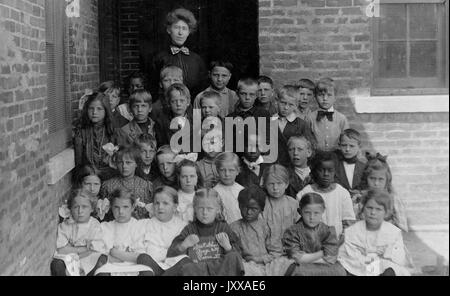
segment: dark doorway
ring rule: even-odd
[[[219,1],[201,0],[154,0],[152,1],[143,1],[139,25],[139,44],[141,69],[148,73],[145,65],[148,65],[148,59],[168,46],[169,40],[165,25],[165,19],[168,12],[179,7],[183,7],[192,11],[196,17],[199,23],[197,32],[189,37],[186,45],[201,56],[207,64],[216,59],[229,60],[234,66],[233,77],[229,84],[229,88],[235,88],[239,78],[245,76],[257,77],[259,73],[258,17],[258,0],[223,0]]]

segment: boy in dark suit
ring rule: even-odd
[[[358,158],[360,154],[361,144],[361,136],[359,132],[353,129],[347,129],[340,135],[339,142],[339,148],[337,152],[339,159],[336,171],[337,182],[351,193],[354,189],[358,187],[361,181],[362,174],[366,164]]]
[[[297,117],[296,113],[298,101],[299,88],[291,85],[285,85],[280,90],[280,96],[278,104],[278,114],[271,118],[273,120],[277,120],[279,129],[278,134],[278,163],[286,167],[290,166],[291,162],[288,155],[288,150],[287,143],[290,137],[295,136],[303,136],[312,142],[314,138],[308,124],[303,120]]]

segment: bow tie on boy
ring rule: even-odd
[[[172,55],[175,55],[181,52],[182,53],[186,55],[189,55],[190,53],[188,48],[184,46],[180,47],[174,46],[170,46],[170,48]]]
[[[333,116],[334,112],[330,111],[324,111],[320,110],[322,111],[318,111],[317,116],[317,121],[322,121],[320,120],[325,117],[329,120],[327,121],[333,121]]]

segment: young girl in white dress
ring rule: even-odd
[[[93,275],[96,269],[105,264],[107,260],[107,256],[101,254],[105,252],[105,248],[102,239],[102,232],[99,221],[90,216],[94,210],[95,202],[86,191],[79,189],[74,192],[68,199],[67,203],[71,215],[58,225],[56,246],[57,250],[51,265],[51,274],[57,276],[74,275]]]
[[[193,199],[195,194],[195,190],[203,186],[202,178],[199,169],[196,164],[196,163],[190,160],[184,159],[177,164],[176,171],[179,186],[178,195],[178,206],[177,211],[182,220],[188,223],[193,221],[194,212],[193,207]]]
[[[413,266],[402,238],[402,231],[391,223],[385,221],[385,218],[390,214],[392,198],[388,192],[383,190],[375,189],[367,192],[363,199],[363,204],[364,220],[359,221],[345,230],[345,241],[339,250],[338,260],[346,270],[349,275],[362,276],[401,276],[410,275],[410,270]]]
[[[146,221],[145,229],[145,245],[146,253],[140,255],[137,259],[137,263],[149,266],[152,268],[156,276],[162,275],[166,276],[171,275],[177,275],[181,266],[191,260],[185,255],[178,256],[166,259],[167,252],[174,238],[179,235],[187,223],[180,218],[176,213],[178,202],[178,198],[176,190],[168,186],[163,186],[155,190],[153,207],[154,217]]]
[[[103,239],[106,245],[106,248],[109,255],[108,263],[97,270],[96,275],[143,275],[150,276],[154,274],[151,268],[147,266],[137,264],[137,259],[139,255],[145,253],[146,249],[144,244],[146,219],[137,220],[131,216],[136,206],[136,198],[132,192],[122,188],[114,191],[110,194],[109,198],[111,202],[111,209],[114,217],[114,221],[102,223]]]

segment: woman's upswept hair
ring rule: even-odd
[[[188,26],[191,34],[195,32],[197,29],[197,21],[193,13],[190,11],[184,8],[178,8],[174,10],[173,10],[167,14],[166,21],[166,27],[170,27],[173,24],[181,20],[185,22]]]

